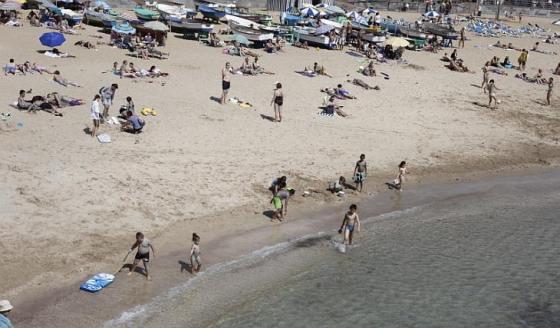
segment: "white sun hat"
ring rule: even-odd
[[[9,311],[13,309],[13,307],[9,301],[7,300],[0,300],[0,312],[5,312]]]

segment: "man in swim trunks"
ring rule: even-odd
[[[359,233],[361,229],[359,217],[357,213],[357,205],[353,204],[349,208],[348,212],[345,215],[341,226],[338,232],[340,233],[344,233],[344,245],[350,245],[352,244],[354,229]]]
[[[104,107],[103,112],[103,116],[102,114],[103,119],[108,119],[109,115],[109,110],[113,102],[116,91],[118,88],[118,84],[115,83],[110,86],[101,88],[99,92],[99,93],[101,97],[103,106]]]
[[[356,164],[353,175],[354,175],[354,181],[356,184],[356,189],[361,192],[363,188],[363,183],[365,180],[367,173],[367,164],[365,160],[365,154],[361,154],[360,159]]]
[[[223,105],[224,103],[225,105],[226,100],[231,84],[230,79],[231,81],[231,76],[232,70],[231,66],[229,62],[226,62],[225,66],[226,67],[222,69],[222,95],[220,103]]]
[[[132,274],[141,260],[143,262],[146,278],[147,280],[151,280],[148,269],[148,263],[150,260],[150,248],[155,259],[155,251],[151,242],[146,238],[142,232],[136,232],[136,240],[130,249],[129,253],[133,251],[136,248],[138,248],[133,264],[128,275]]]

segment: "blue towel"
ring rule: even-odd
[[[110,284],[114,281],[114,275],[105,273],[98,273],[81,285],[80,288],[82,290],[93,293],[98,291],[102,289]]]

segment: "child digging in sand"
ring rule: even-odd
[[[199,244],[200,242],[200,236],[195,233],[193,233],[192,238],[192,245],[190,253],[190,261],[193,275],[200,271],[201,267],[200,248]],[[195,263],[196,261],[196,265],[195,267]]]

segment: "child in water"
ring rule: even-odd
[[[200,249],[199,243],[200,241],[200,237],[195,233],[193,233],[192,238],[192,242],[193,242],[190,253],[190,261],[193,275],[200,271],[201,266]],[[195,261],[197,265],[195,266]]]

